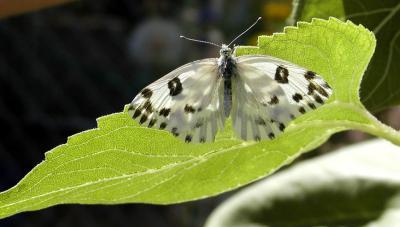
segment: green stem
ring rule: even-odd
[[[371,121],[371,125],[367,127],[363,126],[361,130],[369,133],[386,139],[395,144],[400,146],[400,132],[397,131],[391,127],[386,125],[381,122],[374,116],[367,111],[364,112]]]

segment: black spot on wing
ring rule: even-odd
[[[298,102],[296,103],[301,102],[299,101],[303,99],[303,96],[301,94],[297,93],[295,93],[292,97],[294,101]]]
[[[196,121],[195,128],[201,128],[199,127],[203,126],[203,122],[199,121],[197,123]]]
[[[287,68],[286,70],[286,68],[282,66],[278,66],[276,70],[275,76],[275,80],[280,83],[288,83],[288,79],[289,73]]]
[[[329,97],[329,95],[325,90],[324,88],[319,85],[312,82],[310,82],[308,86],[308,95],[310,95],[314,94],[314,91],[318,91],[318,93],[319,93],[327,98]]]
[[[320,96],[316,94],[314,96],[314,100],[319,103],[321,104],[325,103],[324,102]]]
[[[317,91],[317,88],[315,84],[311,82],[310,82],[308,86],[308,95],[312,95],[313,94],[316,89]]]
[[[186,114],[190,113],[194,113],[195,112],[195,108],[194,110],[193,106],[186,104],[184,108],[185,113],[188,113]]]
[[[315,78],[316,76],[316,74],[315,73],[311,71],[307,71],[304,75],[304,76],[307,80],[311,80]]]
[[[145,98],[149,99],[152,95],[153,94],[152,90],[148,89],[150,88],[146,88],[141,91],[141,95]]]
[[[133,115],[133,118],[136,118],[141,115],[141,109],[137,108],[139,109],[136,109]]]
[[[179,135],[177,127],[173,127],[171,130],[171,133],[176,137],[180,136]]]
[[[275,94],[274,96],[272,96],[270,101],[267,103],[271,105],[278,104],[279,103],[279,99]]]
[[[149,122],[148,126],[149,128],[153,127],[157,120],[158,119],[153,118],[155,119],[151,119]]]
[[[306,113],[306,111],[304,107],[299,107],[299,109],[298,109],[301,114],[302,112],[302,114]]]
[[[159,127],[161,129],[165,129],[167,127],[167,123],[166,122],[162,122]]]
[[[179,78],[177,77],[174,78],[168,82],[168,87],[170,91],[170,93],[168,93],[172,96],[175,96],[181,93],[183,89],[182,86],[182,85]]]
[[[266,123],[260,116],[259,118],[255,119],[255,123],[258,125],[264,125],[265,127]]]
[[[162,108],[159,112],[160,115],[166,117],[168,116],[171,110],[170,108]]]
[[[275,138],[275,134],[271,132],[271,133],[268,134],[268,136],[270,139],[274,139]]]
[[[145,114],[144,113],[140,119],[140,122],[138,123],[142,124],[147,120],[148,116]]]
[[[185,140],[186,143],[188,143],[192,141],[192,135],[186,135]]]
[[[148,113],[152,113],[153,111],[152,105],[150,101],[148,99],[143,106],[143,107],[146,111]]]
[[[312,109],[316,109],[316,107],[314,103],[308,103],[308,106]]]
[[[325,83],[322,84],[323,87],[328,89],[332,89],[331,88],[329,84],[325,82]]]
[[[279,123],[279,130],[283,132],[285,128],[285,125],[283,123]]]
[[[317,90],[319,93],[327,98],[329,97],[329,95],[325,90],[325,89],[318,85],[317,88]]]

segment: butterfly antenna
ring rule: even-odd
[[[223,47],[212,42],[202,40],[198,40],[196,39],[190,38],[180,35],[180,39],[181,38],[191,41],[203,43],[208,44],[219,47],[220,48],[221,48]]]
[[[240,37],[248,31],[257,24],[258,21],[261,20],[261,17],[258,17],[256,21],[244,31],[231,41],[228,45],[229,46]]]

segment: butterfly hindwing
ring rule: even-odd
[[[218,129],[222,129],[224,124],[225,118],[223,112],[223,79],[218,74],[217,59],[202,59],[204,60],[195,61],[182,66],[144,88],[133,100],[127,112],[142,125],[152,128],[164,129],[187,142],[208,142],[213,141]]]
[[[232,114],[233,125],[238,136],[245,140],[274,139],[278,134],[282,133],[289,122],[300,115],[318,107],[326,101],[332,93],[332,91],[328,84],[319,76],[313,72],[283,60],[267,56],[259,55],[248,55],[237,58],[236,74],[233,81],[233,101]]]

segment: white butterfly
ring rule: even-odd
[[[235,57],[228,45],[222,44],[220,51],[220,57],[204,59],[189,63],[178,68],[144,88],[133,100],[128,109],[128,113],[141,124],[151,128],[156,128],[170,131],[173,135],[182,139],[186,142],[213,142],[217,131],[224,128],[225,119],[231,115],[235,132],[242,140],[254,140],[273,139],[282,132],[291,120],[323,104],[332,93],[330,86],[317,74],[302,67],[274,57],[262,55],[250,55]],[[234,39],[231,43],[255,25],[255,23],[244,32]]]

